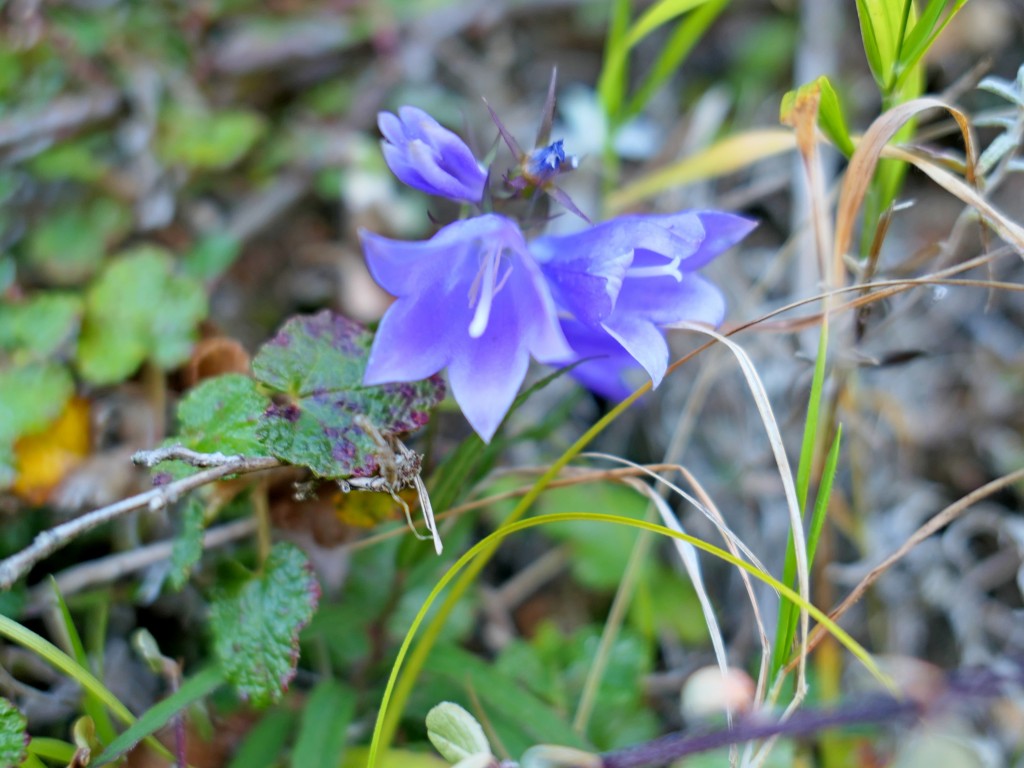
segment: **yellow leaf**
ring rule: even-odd
[[[39,504],[45,501],[51,491],[75,467],[88,455],[90,446],[89,425],[90,402],[84,398],[74,397],[69,402],[57,419],[41,432],[18,439],[14,449],[15,455],[16,477],[12,487],[13,492],[30,503]]]
[[[359,528],[371,528],[385,521],[394,519],[401,515],[401,508],[388,493],[354,490],[346,494],[339,492],[334,499],[334,509],[336,517],[347,525]],[[410,510],[414,510],[418,499],[415,489],[406,489],[397,494],[409,505]]]
[[[697,153],[666,167],[653,171],[609,195],[606,207],[611,214],[621,213],[641,202],[667,190],[677,188],[695,182],[723,176],[745,168],[762,159],[794,149],[797,144],[792,131],[780,129],[756,129],[725,138]]]

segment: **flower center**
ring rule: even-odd
[[[625,277],[630,278],[640,278],[671,277],[680,283],[683,278],[683,274],[679,267],[682,258],[674,257],[664,264],[655,266],[634,267],[630,267],[626,270]]]
[[[494,298],[506,284],[512,271],[512,265],[507,263],[504,272],[499,275],[502,259],[503,248],[499,246],[497,248],[484,252],[481,259],[481,266],[469,289],[469,306],[475,309],[469,329],[469,333],[472,338],[479,338],[486,331]]]

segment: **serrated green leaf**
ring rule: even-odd
[[[78,329],[83,309],[82,299],[74,294],[58,292],[43,292],[22,303],[11,303],[0,305],[0,349],[18,352],[23,356],[33,359],[43,359],[56,355],[63,346],[69,343]]]
[[[25,759],[28,736],[26,731],[27,721],[24,715],[10,702],[4,698],[0,698],[0,766],[18,766]]]
[[[187,581],[192,569],[202,556],[202,546],[205,524],[203,503],[193,494],[186,503],[182,516],[182,530],[175,539],[172,547],[170,571],[167,578],[171,588],[176,591],[181,589]]]
[[[26,245],[30,263],[42,272],[50,282],[60,285],[76,285],[90,277],[101,265],[109,248],[129,232],[131,225],[131,213],[120,203],[107,197],[98,197],[78,207],[64,209],[50,214],[31,230]]]
[[[274,456],[290,463],[307,466],[322,477],[373,476],[378,468],[379,445],[356,421],[362,416],[383,434],[399,434],[423,426],[429,418],[428,410],[444,397],[444,384],[438,375],[419,382],[364,386],[362,381],[373,336],[361,325],[326,310],[320,314],[290,319],[275,337],[261,348],[252,365],[256,379],[288,396],[290,404],[272,407],[264,414],[259,430],[260,441]]]
[[[179,432],[176,440],[194,450],[205,452],[220,452],[231,455],[260,455],[263,451],[256,432],[259,419],[272,402],[259,391],[255,381],[248,376],[232,373],[205,380],[188,392],[178,407]]]
[[[227,678],[235,687],[241,697],[260,707],[280,698],[295,673],[299,650],[298,637],[300,631],[311,619],[319,599],[319,586],[302,551],[289,543],[278,543],[271,550],[261,574],[252,578],[234,593],[217,595],[212,603],[210,623],[214,641],[214,652]]]
[[[325,679],[315,686],[303,708],[299,730],[291,757],[291,765],[295,768],[336,768],[340,763],[346,744],[347,728],[355,713],[356,699],[354,692],[330,679]]]
[[[219,112],[209,112],[193,109],[171,108],[162,119],[162,133],[159,147],[160,153],[166,161],[183,165],[193,169],[222,169],[232,166],[247,153],[265,130],[264,120],[254,112],[243,110],[227,110]]]
[[[163,249],[152,246],[141,246],[124,253],[107,267],[89,289],[86,301],[86,315],[77,353],[78,367],[84,378],[94,384],[109,384],[119,382],[132,375],[145,360],[150,359],[162,368],[170,368],[183,362],[191,351],[197,324],[206,316],[207,302],[201,285],[194,280],[174,273],[172,256]]]

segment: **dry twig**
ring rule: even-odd
[[[132,458],[135,463],[150,466],[163,460],[178,459],[197,466],[210,466],[194,463],[215,456],[223,462],[194,475],[98,509],[38,534],[30,546],[0,562],[0,589],[8,589],[35,565],[86,532],[136,510],[146,508],[157,511],[173,503],[184,494],[194,489],[229,475],[242,474],[274,468],[281,465],[278,459],[266,457],[225,456],[221,454],[200,454],[178,447],[138,453]],[[150,464],[155,454],[163,457]]]

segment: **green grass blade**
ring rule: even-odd
[[[83,643],[72,618],[66,602],[59,590],[56,580],[51,575],[51,584],[56,604],[69,645],[72,654],[78,664],[83,668],[87,669],[91,668]],[[105,706],[97,697],[86,690],[83,701],[83,711],[93,720],[96,730],[96,734],[102,744],[107,745],[116,737],[116,731]]]
[[[6,616],[0,614],[0,635],[32,652],[49,664],[78,682],[83,689],[96,697],[119,720],[129,726],[135,723],[135,717],[100,680],[87,669],[57,647],[31,630]],[[170,758],[170,753],[156,740],[151,738],[146,741],[161,755]]]
[[[663,25],[703,4],[709,0],[660,0],[647,9],[636,21],[631,27],[624,42],[628,50],[632,48],[651,33]]]
[[[813,562],[827,513],[833,484],[837,469],[842,433],[842,424],[837,427],[836,434],[825,463],[814,506],[807,543],[808,549],[808,561]]]
[[[0,635],[34,653],[52,666],[75,680],[85,690],[97,698],[121,721],[130,725],[136,720],[129,710],[86,668],[60,649],[31,630],[5,616],[0,615]]]
[[[900,41],[900,31],[904,26],[904,15],[910,0],[857,0],[856,4],[865,52],[872,72],[883,93],[887,95],[893,91],[895,68]],[[910,19],[914,18],[912,8]]]
[[[813,374],[796,480],[797,497],[802,511],[806,514],[808,493],[819,431],[819,421],[826,366],[828,341],[828,321],[822,324],[817,355]],[[774,679],[789,656],[799,617],[792,603],[782,602],[780,609],[772,652],[769,678]],[[786,585],[792,585],[796,576],[796,556],[794,538],[791,532],[788,538],[782,580]],[[808,564],[813,564],[808,552]]]
[[[58,739],[48,738],[32,737],[27,747],[27,752],[40,758],[67,765],[71,763],[76,749],[74,745]]]
[[[729,4],[730,0],[708,0],[688,17],[678,23],[670,38],[663,47],[652,67],[622,113],[621,120],[625,122],[638,115],[661,86],[677,71],[692,49],[703,36],[707,29]]]
[[[290,760],[292,768],[337,768],[345,751],[347,729],[356,711],[356,697],[353,691],[328,678],[323,680],[314,687],[303,708],[300,725]]]
[[[961,9],[966,4],[967,0],[956,0],[952,8],[939,24],[933,23],[929,26],[924,23],[925,15],[921,19],[911,32],[902,57],[898,64],[898,76],[894,86],[897,90],[901,88],[906,78],[910,76],[917,68],[923,57]],[[945,0],[932,0],[924,13],[929,15],[933,5],[940,9],[945,7]],[[919,38],[916,34],[919,28],[928,32]]]
[[[897,69],[896,65],[900,58],[902,53],[910,19],[913,9],[913,0],[903,0],[903,9],[900,18],[898,31],[895,38],[896,44],[893,67],[893,74]]]
[[[875,29],[871,10],[865,0],[856,0],[856,6],[861,33],[862,41],[869,67],[876,81],[880,84],[884,82],[885,75],[883,65],[883,59]]]
[[[693,536],[645,521],[614,515],[591,513],[557,513],[541,517],[507,523],[477,543],[461,556],[434,586],[414,620],[400,648],[389,679],[375,726],[369,754],[368,768],[378,768],[378,756],[384,752],[397,724],[396,708],[406,700],[398,694],[400,672],[408,655],[410,667],[414,657],[408,653],[412,642],[434,603],[450,582],[459,577],[456,587],[470,575],[475,576],[504,538],[514,533],[538,526],[571,521],[588,521],[612,523],[649,531],[682,540],[743,570],[775,589],[783,598],[804,610],[857,658],[870,673],[887,688],[894,691],[894,684],[882,671],[868,652],[824,613],[800,596],[796,591],[755,567],[724,550]],[[408,674],[401,679],[406,688],[412,676]],[[417,648],[417,652],[423,647],[427,632]]]
[[[614,116],[618,115],[625,97],[626,81],[628,69],[628,47],[626,43],[626,35],[629,29],[630,9],[630,0],[615,0],[611,7],[602,68],[598,80],[597,91],[606,115],[613,121]]]
[[[180,712],[195,702],[209,695],[224,682],[223,674],[218,667],[210,667],[198,673],[184,682],[178,690],[149,709],[131,726],[110,743],[92,765],[101,766],[115,761],[136,745],[144,738],[153,734],[165,726]]]

